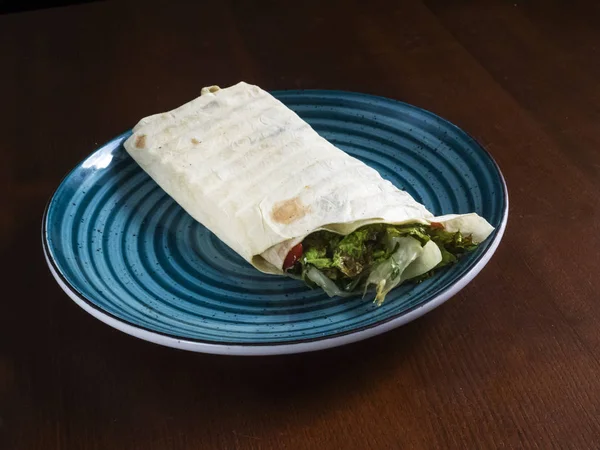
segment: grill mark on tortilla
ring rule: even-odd
[[[203,141],[209,141],[215,138],[214,134],[210,134],[212,130],[224,130],[233,123],[234,124],[240,121],[237,119],[232,122],[230,119],[234,114],[244,109],[247,109],[250,102],[246,102],[229,110],[226,117],[221,117],[218,115],[209,114],[203,124],[206,131],[205,135],[202,137]],[[264,113],[264,108],[259,110],[254,114],[244,120],[252,121],[256,120],[260,115]],[[155,132],[154,136],[160,135],[165,130],[164,128]],[[164,145],[171,141],[175,141],[174,137],[162,144]],[[182,116],[182,118],[191,117],[190,113]],[[253,101],[256,102],[261,100],[261,99]],[[200,107],[202,110],[204,107]],[[176,128],[181,126],[175,126]]]
[[[297,197],[279,202],[274,205],[271,214],[272,218],[275,222],[287,225],[292,223],[302,218],[310,211],[310,207],[302,204]]]
[[[213,168],[213,174],[221,170],[231,168],[233,165],[245,160],[253,162],[245,166],[243,173],[261,173],[252,169],[257,166],[260,167],[264,158],[270,158],[274,149],[279,151],[289,142],[283,142],[277,147],[272,147],[266,150],[260,148],[260,144],[269,139],[282,133],[284,129],[278,127],[269,134],[265,135],[263,130],[257,131],[241,139],[247,139],[251,142],[244,152],[235,152],[229,157]],[[228,182],[231,177],[221,179],[221,184],[214,184],[205,191],[208,194],[220,189],[223,184]],[[249,183],[253,184],[257,181],[250,176],[247,178]],[[201,178],[200,182],[204,182],[204,179],[212,174],[208,174]],[[234,171],[230,171],[231,174],[236,174],[235,177],[240,176]],[[224,197],[220,203],[228,200],[228,197]],[[231,193],[230,195],[238,196],[238,193]]]
[[[201,142],[196,139],[197,138],[192,138],[191,140],[192,144],[196,145],[200,143]]]
[[[136,147],[141,149],[145,147],[146,143],[146,135],[144,134],[137,136],[135,143],[135,147]]]

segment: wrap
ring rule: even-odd
[[[202,89],[199,97],[169,112],[154,115],[141,119],[124,145],[131,157],[178,203],[190,214],[257,269],[265,273],[284,274],[283,262],[291,249],[316,230],[328,230],[345,236],[364,225],[376,223],[397,224],[418,223],[426,225],[442,223],[447,231],[459,231],[472,237],[473,243],[482,242],[494,228],[477,214],[433,216],[424,206],[380,176],[377,171],[339,149],[322,137],[295,113],[270,94],[256,86],[241,82],[224,90],[214,86]]]

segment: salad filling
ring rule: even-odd
[[[303,241],[291,249],[284,261],[283,268],[289,275],[303,279],[311,287],[320,286],[329,296],[347,296],[366,291],[373,286],[376,290],[375,303],[381,305],[390,291],[405,281],[420,282],[429,277],[440,268],[456,262],[460,256],[476,248],[471,236],[463,236],[459,231],[453,232],[446,231],[441,223],[422,224],[413,223],[401,225],[373,224],[364,226],[345,236],[328,231],[321,230],[308,235]]]

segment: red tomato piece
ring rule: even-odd
[[[286,270],[294,266],[295,262],[302,257],[303,251],[302,243],[299,243],[291,249],[284,260],[283,269]]]

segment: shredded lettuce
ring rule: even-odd
[[[333,267],[333,259],[326,257],[327,250],[326,247],[312,247],[305,252],[303,256],[305,262],[314,266],[320,269],[329,268]]]
[[[434,267],[430,270],[412,278],[412,281],[419,283],[432,276],[436,271],[445,266],[455,263],[462,254],[472,251],[478,246],[472,242],[471,236],[464,237],[460,231],[454,232],[449,232],[442,229],[431,228],[429,232],[431,239],[439,248],[441,255],[441,261]]]
[[[350,292],[344,291],[338,287],[334,281],[329,278],[320,270],[313,266],[309,266],[306,271],[306,277],[316,285],[322,288],[330,297],[337,296],[349,296],[354,294]]]
[[[390,237],[390,242],[396,249],[391,257],[377,264],[372,270],[365,284],[365,292],[372,285],[376,285],[376,295],[375,302],[379,305],[383,302],[387,293],[401,283],[403,273],[408,266],[418,257],[423,253],[423,248],[421,242],[412,237]]]
[[[454,232],[450,232],[440,229],[431,228],[429,231],[430,236],[433,241],[440,246],[443,246],[446,251],[453,254],[461,254],[475,249],[478,245],[473,243],[471,236],[463,236],[460,231]]]
[[[423,246],[430,240],[430,237],[425,230],[424,226],[420,224],[415,225],[414,224],[406,226],[386,226],[386,234],[391,237],[408,236],[412,237],[420,241]]]
[[[333,254],[333,263],[335,267],[339,269],[342,273],[348,277],[354,277],[360,274],[368,263],[368,255],[366,242],[373,233],[367,228],[362,228],[344,237],[339,243]]]
[[[432,241],[428,241],[423,247],[423,251],[404,271],[402,275],[403,280],[409,280],[423,275],[438,267],[443,261],[443,256],[439,246]]]
[[[380,305],[390,291],[405,281],[420,282],[431,276],[439,269],[457,261],[461,255],[476,248],[470,236],[464,236],[459,232],[449,232],[441,228],[417,223],[405,225],[372,224],[364,226],[345,236],[327,231],[321,231],[310,234],[303,242],[303,255],[293,268],[289,270],[291,275],[300,276],[310,287],[319,286],[330,296],[346,296],[367,291],[372,285],[376,289],[375,303]]]

